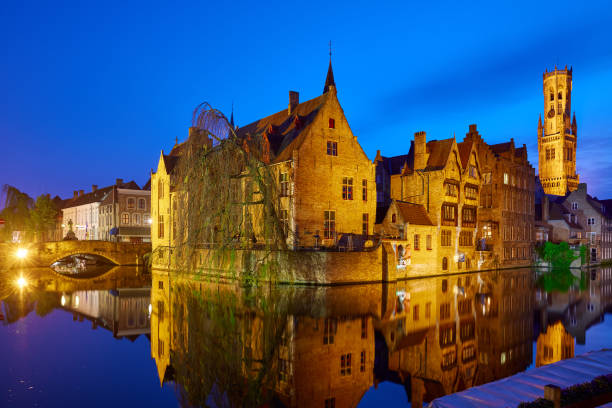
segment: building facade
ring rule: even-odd
[[[288,108],[236,129],[237,138],[246,142],[260,135],[267,149],[262,158],[277,180],[280,193],[278,208],[281,220],[287,231],[287,243],[290,248],[315,247],[338,247],[344,236],[353,235],[364,237],[371,236],[374,228],[376,201],[375,168],[364,152],[352,131],[339,102],[330,61],[323,94],[300,104],[298,92],[290,91]],[[173,180],[172,173],[181,154],[178,144],[169,155],[161,154],[157,171],[151,175],[152,211],[153,224],[152,231],[153,248],[173,246],[171,236],[174,221],[168,221],[172,215],[170,210],[173,191],[180,188]],[[258,242],[259,238],[255,227],[253,241]],[[249,209],[244,209],[243,217],[249,217]],[[198,130],[192,127],[189,135]]]
[[[151,192],[147,190],[141,189],[133,182],[121,185],[121,189],[118,185],[113,186],[111,190],[106,193],[99,206],[100,238],[102,240],[121,242],[150,242],[151,238],[151,218],[150,214],[151,208]]]
[[[535,212],[535,171],[528,161],[526,146],[516,147],[513,139],[505,143],[490,145],[483,140],[475,124],[469,126],[469,131],[460,146],[462,158],[466,157],[471,145],[476,149],[483,176],[480,194],[480,205],[478,215],[479,230],[477,239],[481,250],[489,251],[497,264],[505,266],[531,265],[535,238],[534,228]]]
[[[464,160],[454,138],[427,142],[425,132],[416,132],[408,154],[404,156],[389,157],[377,156],[373,163],[382,168],[376,174],[385,186],[388,182],[390,198],[384,197],[385,189],[378,189],[382,193],[378,205],[384,205],[389,199],[410,202],[423,206],[429,219],[436,227],[436,236],[432,239],[437,247],[437,256],[432,258],[429,263],[434,270],[453,271],[479,269],[485,261],[482,251],[477,251],[476,238],[481,175],[478,153],[473,145],[466,147]]]
[[[579,176],[576,171],[577,126],[575,112],[570,122],[571,108],[572,76],[572,69],[559,69],[555,67],[554,71],[543,73],[544,115],[544,124],[540,115],[538,127],[539,177],[545,192],[549,194],[564,196],[567,191],[573,191],[578,188]]]

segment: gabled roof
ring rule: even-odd
[[[464,140],[464,141],[457,144],[462,167],[464,168],[468,165],[470,152],[471,152],[473,143],[472,141]]]
[[[454,138],[448,138],[450,139],[437,140],[433,140],[427,143],[427,152],[429,155],[426,170],[437,170],[441,169],[445,167],[449,156],[452,150]]]
[[[426,146],[427,152],[429,155],[425,171],[431,171],[443,169],[446,165],[449,156],[452,150],[454,138],[448,138],[450,139],[438,140],[434,140],[427,142]],[[408,155],[403,155],[391,157],[385,157],[381,156],[383,160],[383,164],[387,170],[391,175],[400,173],[405,165],[407,165],[408,171],[414,171],[414,141],[412,141]]]
[[[490,149],[496,154],[500,154],[509,151],[511,147],[511,142],[506,142],[502,143],[490,145],[489,144]]]
[[[101,202],[108,192],[109,192],[115,187],[125,189],[140,190],[140,188],[134,181],[130,181],[130,182],[113,185],[102,188],[96,190],[71,199],[67,201],[63,208],[69,208],[92,203],[97,202]]]
[[[318,113],[329,97],[330,93],[325,94],[301,103],[289,114],[288,109],[284,109],[276,113],[251,123],[238,129],[236,133],[239,139],[247,139],[258,134],[263,134],[269,142],[271,159],[272,162],[278,162],[290,159],[291,151],[298,146]]]
[[[404,222],[415,225],[425,225],[432,226],[434,225],[430,219],[428,215],[426,210],[423,205],[411,203],[403,201],[395,200],[395,203],[404,221]]]
[[[180,158],[178,154],[172,155],[162,155],[164,161],[164,165],[166,169],[167,174],[169,174],[173,171],[177,164]]]

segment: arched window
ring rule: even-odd
[[[397,219],[396,214],[392,214],[392,223],[396,223],[397,221]]]
[[[131,197],[127,199],[127,208],[130,209],[135,209],[135,205],[136,203],[134,198],[132,197]]]
[[[129,213],[122,213],[121,218],[121,223],[125,225],[128,225],[130,221],[130,217]]]
[[[443,270],[447,270],[448,268],[448,261],[446,257],[443,257],[442,262],[442,268]]]
[[[132,215],[132,224],[135,225],[140,225],[140,215],[139,213],[135,213],[133,214]]]
[[[138,209],[141,210],[146,210],[146,200],[143,198],[139,198],[138,201]]]
[[[558,95],[558,100],[562,100],[563,98],[562,92],[559,92]]]
[[[550,101],[554,101],[554,94],[551,90],[550,95]]]

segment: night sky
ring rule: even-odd
[[[528,144],[530,162],[537,169],[537,121],[543,109],[542,73],[556,65],[574,67],[572,101],[578,123],[577,168],[582,180],[589,183],[589,191],[600,198],[612,198],[612,160],[612,41],[612,5],[608,2],[488,2],[434,2],[305,2],[141,2],[22,2],[6,1],[0,14],[0,131],[3,155],[0,164],[0,184],[11,184],[34,196],[47,192],[66,197],[79,188],[90,192],[92,183],[105,187],[121,177],[144,185],[162,150],[169,151],[176,137],[185,140],[194,107],[205,100],[230,116],[232,101],[237,125],[244,125],[287,107],[289,90],[299,91],[301,102],[321,94],[329,59],[328,41],[332,41],[334,70],[339,98],[353,131],[371,160],[379,149],[387,156],[407,153],[414,131],[426,130],[429,140],[455,136],[462,141],[470,123],[475,123],[487,142],[498,143],[513,137],[517,145]]]

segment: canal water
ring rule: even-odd
[[[427,401],[589,351],[612,347],[612,270],[604,267],[573,275],[570,271],[543,274],[527,269],[453,275],[383,284],[325,287],[261,286],[245,287],[229,282],[208,282],[196,276],[153,272],[150,276],[132,268],[115,268],[97,277],[63,277],[47,269],[3,271],[0,276],[0,407],[132,406],[170,407],[183,406],[240,407],[244,406],[339,407],[409,406],[412,401]]]

